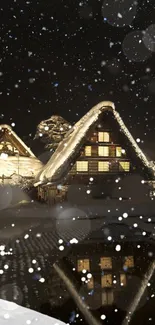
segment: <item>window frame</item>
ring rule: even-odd
[[[88,156],[92,156],[92,146],[85,146],[85,150],[84,150],[86,158]],[[87,155],[87,150],[89,147],[88,153]],[[90,154],[89,152],[90,149]]]
[[[119,161],[119,171],[124,172],[122,171],[126,172],[130,172],[130,161]],[[128,168],[126,167],[125,169],[125,165],[123,168],[122,164],[128,164]]]
[[[124,267],[130,268],[134,268],[134,258],[131,254],[131,256],[126,256],[125,258]],[[131,262],[130,260],[131,258]]]
[[[82,270],[90,271],[90,259],[89,259],[83,258],[85,259],[78,259],[77,262],[77,270],[78,272],[82,272]],[[83,265],[82,267],[79,267],[80,263],[84,264]],[[88,264],[88,267],[85,266],[85,264]]]
[[[100,257],[100,261],[101,269],[106,270],[110,269],[111,271],[112,267],[112,258],[110,257],[102,256],[104,257]],[[107,265],[109,266],[106,266],[106,259],[107,261]],[[101,265],[104,264],[103,266]],[[105,263],[104,261],[105,259]]]
[[[89,170],[89,166],[88,161],[80,160],[82,161],[78,160],[80,161],[76,161],[76,172],[88,172]],[[84,163],[87,164],[87,170],[82,169],[78,170],[78,164],[82,163],[80,164]]]
[[[110,170],[110,165],[109,161],[98,161],[98,167],[98,172],[109,172]],[[108,169],[104,169],[104,165],[105,163],[106,165],[107,163]],[[102,163],[103,165],[103,169],[101,170],[100,171],[101,167],[99,167]]]
[[[110,141],[110,133],[107,131],[99,131],[98,134],[98,142],[102,142],[109,143]],[[107,136],[108,140],[106,141],[105,139]]]
[[[116,157],[122,157],[122,147],[120,146],[116,146]]]
[[[101,288],[111,288],[113,284],[112,281],[112,274],[110,273],[106,273],[103,275],[101,275]],[[108,277],[110,281],[109,283],[108,281]],[[106,285],[103,285],[104,284]]]
[[[110,288],[111,289],[106,289],[102,290],[101,294],[101,298],[102,306],[112,306],[114,302],[114,291]],[[103,296],[104,294],[105,296],[105,297]],[[106,303],[103,302],[107,301],[106,302]],[[102,299],[105,298],[107,299]],[[110,296],[111,294],[111,298]]]
[[[109,157],[109,146],[98,146],[98,156],[101,157]],[[100,150],[103,151],[101,150],[102,148],[104,153],[104,149],[107,149],[108,150],[107,154],[102,153],[104,154],[102,154],[100,151]]]

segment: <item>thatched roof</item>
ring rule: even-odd
[[[22,151],[22,147],[24,150],[24,152],[27,152],[30,158],[31,157],[35,157],[35,156],[28,146],[23,142],[19,136],[17,136],[17,135],[12,129],[9,125],[5,124],[1,124],[0,127],[0,136],[3,140],[3,135],[2,130],[7,131],[8,131],[8,137],[9,137],[11,142],[17,147],[20,147]]]
[[[127,139],[128,142],[134,151],[136,155],[142,162],[143,166],[147,168],[150,174],[154,177],[155,173],[155,167],[148,160],[142,151],[139,147],[129,131],[125,125],[119,114],[115,109],[114,103],[107,101],[103,101],[95,106],[76,123],[72,128],[66,135],[64,139],[59,145],[57,149],[48,162],[43,168],[37,176],[34,186],[38,186],[40,184],[45,184],[49,182],[56,182],[60,180],[63,176],[66,170],[67,173],[67,167],[69,163],[70,163],[75,152],[80,148],[83,141],[84,137],[86,137],[88,132],[90,128],[94,123],[98,121],[102,114],[107,111],[111,111],[121,131]]]

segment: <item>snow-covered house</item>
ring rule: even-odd
[[[8,183],[13,184],[21,182],[22,177],[25,181],[27,180],[34,179],[36,175],[43,166],[42,164],[36,157],[33,153],[21,139],[17,135],[12,129],[9,125],[3,124],[5,125],[0,125],[0,183],[4,184]]]
[[[84,198],[85,194],[93,197],[114,198],[121,196],[121,199],[130,199],[130,192],[133,193],[133,181],[137,193],[136,181],[141,189],[146,181],[154,179],[155,172],[155,168],[147,158],[139,147],[124,123],[119,114],[115,109],[114,103],[108,101],[104,101],[95,106],[74,125],[66,135],[48,162],[37,175],[34,186],[38,187],[38,193],[39,197],[52,202],[59,200],[66,200],[68,195],[74,196],[77,200],[80,195]],[[126,178],[130,179],[131,191],[128,191],[128,185],[126,185],[128,194],[121,193],[122,187],[122,183]],[[143,189],[143,196],[148,194]]]

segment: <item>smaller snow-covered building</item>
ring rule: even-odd
[[[22,178],[29,180],[34,179],[35,177],[43,166],[42,164],[36,157],[31,150],[27,146],[17,135],[12,129],[9,125],[3,124],[5,125],[0,125],[0,183],[4,184],[8,184],[8,183],[12,184],[20,182]]]
[[[84,195],[92,197],[107,199],[107,198],[127,200],[141,192],[142,185],[149,180],[153,180],[155,176],[155,168],[147,158],[139,147],[124,123],[119,114],[115,109],[114,103],[108,101],[104,101],[95,106],[76,123],[66,135],[49,161],[38,174],[35,181],[35,186],[38,186],[38,195],[46,200],[53,202],[60,200],[65,200],[74,196],[76,203],[80,196],[84,199]],[[125,184],[128,194],[123,191],[124,178],[129,180],[127,185]],[[144,197],[149,195],[143,191],[142,196]],[[133,187],[134,182],[138,184],[139,187]]]

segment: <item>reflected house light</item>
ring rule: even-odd
[[[1,153],[0,156],[1,159],[7,159],[8,158],[8,154],[6,153]]]

